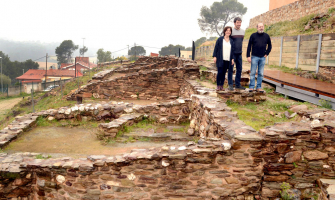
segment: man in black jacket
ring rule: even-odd
[[[258,66],[258,72],[256,90],[260,92],[264,92],[261,88],[261,86],[263,78],[265,61],[271,50],[272,49],[271,40],[268,34],[264,32],[264,27],[263,23],[259,23],[257,26],[257,32],[252,34],[250,37],[247,49],[247,59],[250,64],[251,62],[250,82],[249,87],[249,91],[253,91],[255,86],[255,76],[257,68]],[[251,56],[250,58],[250,51],[252,51]]]

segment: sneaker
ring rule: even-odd
[[[231,91],[234,91],[233,85],[229,85],[228,89]]]
[[[234,88],[241,90],[245,90],[246,88],[240,85],[240,86]]]

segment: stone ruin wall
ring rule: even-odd
[[[121,64],[121,63],[120,59],[119,61],[113,61],[101,63],[98,63],[97,66],[100,67],[111,65],[117,64]],[[130,60],[124,60],[123,59],[122,64],[126,63],[130,63]]]
[[[117,119],[126,123],[136,118],[129,116],[138,114],[155,115],[158,123],[178,123],[177,116],[182,115],[184,120],[190,120],[191,134],[202,137],[197,144],[191,141],[183,146],[166,146],[159,148],[133,150],[129,153],[117,156],[92,155],[87,158],[76,159],[67,157],[56,159],[35,159],[36,153],[20,153],[9,155],[0,152],[0,198],[34,199],[38,198],[51,199],[167,199],[171,198],[188,199],[236,199],[240,200],[269,199],[276,199],[279,195],[280,186],[284,182],[288,182],[294,188],[296,193],[301,193],[301,198],[310,198],[315,193],[319,193],[319,199],[327,199],[324,188],[320,193],[320,187],[328,187],[320,182],[320,178],[335,179],[335,116],[333,111],[318,110],[309,112],[298,112],[300,121],[280,123],[262,129],[258,132],[237,118],[237,113],[232,111],[221,99],[215,96],[216,92],[200,85],[195,80],[188,80],[181,88],[179,96],[187,96],[168,104],[141,106],[137,107],[130,104],[118,104],[114,102],[103,104],[87,104],[76,106],[70,108],[66,107],[55,110],[50,110],[19,117],[5,129],[0,131],[0,141],[3,146],[7,144],[34,124],[38,116],[47,118],[52,117],[58,120],[70,118],[74,120],[90,120]],[[159,121],[164,117],[173,121]],[[184,113],[186,105],[188,111]]]
[[[281,7],[267,12],[250,19],[249,28],[256,28],[257,24],[262,22],[263,23],[267,25],[269,25],[282,21],[287,21],[296,20],[303,17],[311,14],[326,13],[327,13],[329,8],[335,7],[335,0],[300,0],[295,2]]]
[[[134,150],[128,154],[110,157],[102,156],[91,156],[86,159],[74,159],[70,158],[39,160],[34,159],[35,153],[24,153],[18,157],[9,157],[0,153],[1,185],[0,196],[8,198],[20,196],[29,198],[38,197],[61,199],[104,199],[108,198],[141,199],[163,199],[174,198],[207,199],[218,199],[225,197],[229,199],[253,199],[254,197],[264,199],[275,199],[279,194],[280,185],[285,181],[289,183],[301,192],[305,197],[319,190],[317,180],[321,178],[334,178],[334,140],[335,126],[315,123],[316,120],[328,122],[335,119],[331,112],[311,113],[300,113],[302,118],[306,119],[306,123],[283,123],[263,129],[258,133],[238,119],[235,113],[218,98],[199,95],[192,95],[191,114],[191,126],[197,133],[207,138],[198,144],[190,143],[184,146],[176,147],[166,147],[143,150]],[[40,113],[46,117],[55,116],[50,113]],[[63,108],[57,112],[62,115],[67,111]],[[67,116],[74,116],[72,110]]]
[[[87,85],[81,87],[80,90],[68,95],[67,99],[75,100],[77,96],[81,96],[84,98],[89,98],[93,96],[96,98],[107,99],[113,98],[126,99],[156,100],[169,99],[177,99],[181,85],[183,84],[185,78],[190,78],[194,79],[199,78],[199,67],[195,63],[188,60],[178,59],[172,59],[172,60],[164,61],[154,64],[139,66],[135,66],[130,65],[124,68],[118,68],[114,70],[107,71],[107,73],[99,74],[93,79],[99,81],[93,81]],[[109,77],[114,73],[128,73],[125,76],[112,79],[107,79],[104,77]],[[100,80],[97,79],[98,76]]]

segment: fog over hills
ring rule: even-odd
[[[55,51],[56,47],[60,45],[61,41],[58,43],[42,43],[39,41],[17,41],[2,39],[0,37],[0,50],[9,56],[11,61],[21,61],[19,62],[25,61],[29,59],[35,60],[44,56],[45,56],[47,52],[49,56],[56,56]],[[90,56],[94,56],[96,55],[97,49],[90,49],[90,47],[88,47],[88,52],[85,53],[85,55]],[[79,50],[78,50],[74,52],[73,56],[79,56]],[[57,60],[54,60],[50,58],[47,60],[50,62],[57,62]],[[82,48],[81,44],[75,44],[79,45],[79,48]],[[37,61],[43,61],[43,59],[39,60]]]

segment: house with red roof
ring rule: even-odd
[[[150,53],[150,57],[158,57],[160,55],[157,53]]]
[[[89,57],[76,57],[76,66],[75,63],[61,63],[60,69],[63,70],[74,70],[76,69],[82,73],[83,73],[83,71],[91,69],[97,67],[97,65],[89,62]]]
[[[31,89],[33,89],[36,91],[43,90],[42,83],[52,83],[55,81],[71,79],[71,78],[75,77],[75,72],[72,70],[59,70],[53,69],[47,70],[33,69],[29,69],[28,71],[21,76],[17,77],[16,79],[21,81],[22,85],[24,89],[24,92],[29,93],[30,93]],[[79,77],[84,75],[79,71],[78,70],[76,75]]]

